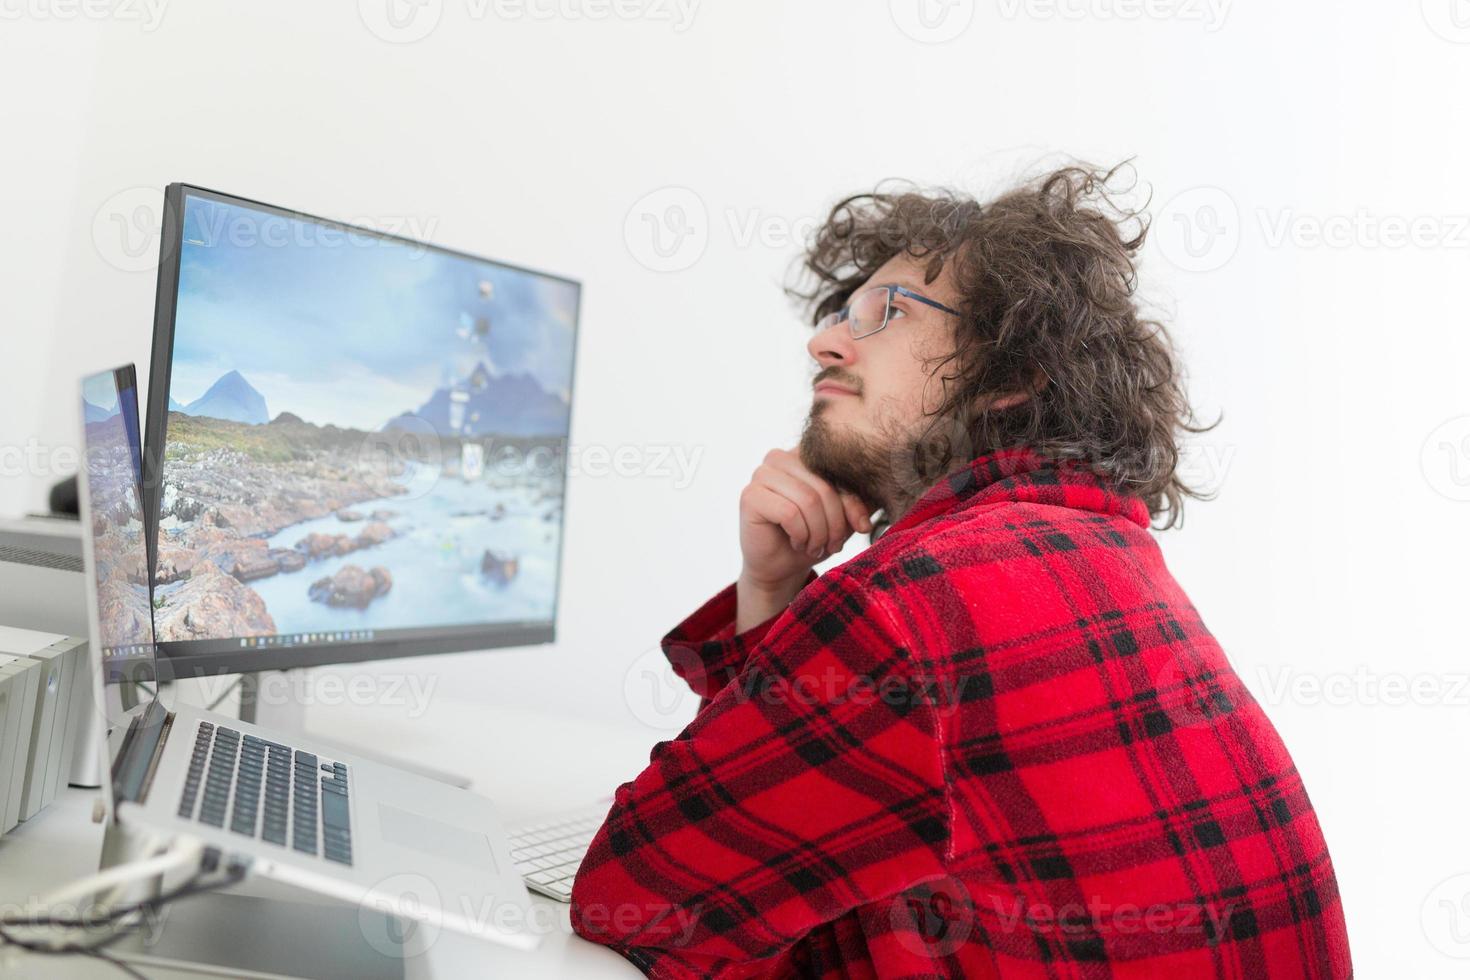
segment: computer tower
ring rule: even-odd
[[[75,705],[77,682],[88,670],[81,659],[86,653],[86,641],[70,637],[55,638],[40,649],[34,649],[34,644],[52,639],[49,635],[0,627],[0,652],[24,656],[43,664],[42,680],[47,686],[43,696],[38,695],[35,731],[26,777],[26,793],[22,800],[21,819],[25,820],[53,801],[65,781],[76,736],[75,726],[80,717],[81,705]]]
[[[28,755],[20,805],[20,818],[23,822],[35,815],[45,803],[50,802],[48,765],[53,753],[53,739],[56,735],[58,715],[64,713],[64,704],[70,699],[62,692],[64,665],[60,657],[33,658],[40,668],[38,687],[35,697],[32,727],[28,737]]]
[[[34,719],[34,711],[43,665],[37,661],[22,657],[0,654],[0,684],[5,686],[7,706],[4,729],[0,731],[0,770],[5,770],[4,807],[0,812],[0,834],[13,829],[19,821]]]
[[[75,726],[82,714],[80,703],[73,712],[77,681],[90,678],[84,659],[87,649],[85,640],[47,633],[0,626],[0,653],[26,657],[41,664],[40,686],[37,691],[20,813],[20,820],[28,819],[54,799],[65,779],[76,737]]]
[[[89,631],[79,521],[44,518],[29,518],[20,520],[0,519],[0,624],[49,633],[55,636],[86,637]],[[90,788],[101,786],[102,768],[99,752],[101,719],[99,712],[89,709],[78,714],[79,725],[71,726],[77,735],[64,779],[72,785]],[[86,698],[91,680],[84,674],[82,696]]]
[[[13,703],[18,725],[18,715],[21,696],[19,686],[9,674],[0,672],[0,835],[12,829],[2,821],[7,808],[10,792],[10,778],[14,763],[15,748],[18,738],[10,723]],[[16,692],[12,693],[12,687],[18,688]]]

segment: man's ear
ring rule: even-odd
[[[1009,409],[1024,403],[1040,393],[1050,382],[1049,376],[1039,364],[1033,367],[1031,382],[1028,387],[1023,390],[999,395],[989,400],[986,406],[988,410],[996,411]]]

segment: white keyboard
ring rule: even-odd
[[[561,902],[569,902],[574,877],[593,837],[606,817],[611,801],[606,800],[598,804],[577,810],[543,817],[510,829],[509,833],[511,857],[529,889]]]

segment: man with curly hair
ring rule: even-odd
[[[742,568],[738,577],[663,638],[674,671],[702,697],[697,718],[676,738],[655,747],[648,769],[622,786],[574,881],[572,923],[581,936],[612,947],[652,977],[1347,978],[1352,972],[1333,864],[1301,777],[1277,734],[1164,564],[1149,525],[1173,526],[1192,490],[1177,475],[1180,436],[1195,427],[1178,362],[1162,326],[1139,316],[1135,268],[1147,228],[1139,215],[1114,205],[1109,173],[1071,166],[983,203],[956,192],[878,191],[839,202],[805,254],[806,283],[793,291],[813,309],[813,405],[797,451],[770,451],[739,498]],[[857,531],[872,534],[871,547],[818,577],[812,569]]]

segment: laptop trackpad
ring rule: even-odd
[[[465,828],[449,824],[428,816],[411,812],[380,802],[378,812],[381,836],[387,841],[399,846],[412,849],[460,864],[466,864],[493,874],[498,873],[498,868],[487,836]]]

